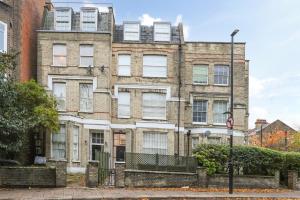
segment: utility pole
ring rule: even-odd
[[[230,104],[231,102],[230,109],[230,116],[228,120],[228,122],[227,128],[229,129],[230,133],[230,150],[228,166],[229,168],[229,194],[232,194],[233,192],[233,101],[233,75],[234,75],[233,71],[234,67],[233,68],[234,62],[234,37],[239,31],[240,30],[236,29],[231,33],[231,64],[230,77],[231,95],[231,99]],[[228,126],[230,124],[231,122],[231,126]]]

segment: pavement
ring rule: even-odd
[[[281,191],[259,192],[237,192],[231,195],[226,192],[209,192],[193,190],[171,189],[164,189],[162,188],[158,189],[148,188],[138,189],[134,188],[130,189],[118,188],[86,188],[82,187],[78,188],[70,188],[36,188],[18,189],[0,188],[0,200],[4,199],[8,200],[12,199],[23,200],[39,200],[43,199],[48,200],[85,200],[108,199],[141,199],[145,200],[158,199],[202,199],[225,200],[231,199],[240,200],[255,200],[253,199],[270,200],[274,199],[279,200],[300,199],[300,191],[291,191],[285,190]]]

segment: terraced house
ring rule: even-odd
[[[46,11],[42,27],[38,32],[38,80],[57,100],[61,125],[59,133],[47,134],[45,145],[45,156],[50,159],[67,159],[69,172],[84,172],[88,160],[95,160],[96,150],[110,153],[110,164],[112,168],[116,162],[125,162],[125,152],[148,153],[146,154],[188,155],[198,143],[207,142],[216,143],[227,142],[228,137],[225,123],[227,116],[223,113],[228,110],[230,94],[229,72],[230,54],[230,44],[214,42],[188,42],[184,41],[182,24],[175,26],[168,22],[156,22],[151,26],[145,26],[137,21],[125,21],[120,25],[115,25],[113,9],[109,7],[107,12],[99,12],[97,8],[87,7],[81,8],[78,12],[68,7],[58,7]],[[244,132],[248,130],[248,62],[245,58],[245,43],[237,43],[235,49],[234,88],[235,92],[234,111],[236,123],[234,130],[235,142],[243,145],[244,137]]]

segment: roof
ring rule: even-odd
[[[280,120],[278,119],[273,122],[268,124],[266,124],[262,125],[262,132],[263,131],[267,131],[271,132],[276,130],[274,129],[291,132],[296,132],[296,130],[295,130]],[[257,128],[259,129],[252,129],[248,131],[248,134],[251,135],[255,134],[260,133],[261,129],[261,128]]]
[[[147,26],[141,25],[140,28],[140,40],[138,41],[124,41],[123,38],[123,32],[124,30],[123,25],[115,25],[114,36],[114,42],[120,43],[124,42],[125,43],[167,43],[176,44],[180,43],[180,31],[178,26],[171,26],[171,38],[170,42],[158,42],[154,41],[154,26]]]
[[[110,32],[111,16],[110,18],[111,13],[98,12],[98,16],[97,31],[95,32]],[[42,26],[41,30],[44,30],[55,31],[54,26],[54,10],[50,11],[48,11],[45,15]],[[71,21],[72,19],[71,26],[71,32],[80,32],[80,12],[73,12],[72,10],[72,16]],[[66,7],[58,7],[55,9],[70,9],[72,8]]]

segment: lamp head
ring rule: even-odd
[[[239,29],[235,29],[231,34],[231,37],[235,36],[239,31]]]

